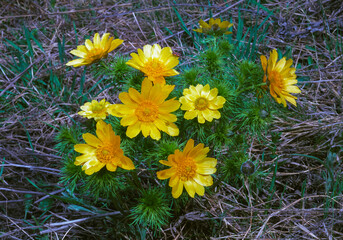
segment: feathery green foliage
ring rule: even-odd
[[[139,224],[156,230],[168,223],[168,219],[172,216],[171,214],[171,210],[165,195],[160,189],[154,188],[152,189],[143,190],[140,192],[141,198],[138,199],[138,204],[132,208],[130,216],[133,220],[133,224]]]

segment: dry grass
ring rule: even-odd
[[[71,85],[73,72],[64,74],[65,66],[60,62],[57,40],[65,38],[66,52],[76,47],[74,21],[79,42],[91,32],[113,32],[126,41],[119,51],[125,55],[146,44],[157,42],[164,46],[170,46],[183,54],[182,62],[189,65],[193,60],[189,55],[197,52],[195,45],[182,28],[173,7],[180,13],[187,28],[193,29],[200,18],[207,18],[210,11],[224,19],[232,16],[235,33],[238,21],[238,1],[215,1],[209,9],[207,0],[186,0],[176,5],[170,0],[116,1],[57,1],[53,8],[50,1],[8,1],[4,0],[0,12],[0,47],[1,51],[0,64],[1,68],[0,89],[13,92],[13,96],[6,96],[1,90],[0,121],[0,229],[4,233],[0,238],[11,239],[35,239],[39,236],[54,239],[108,239],[115,230],[120,212],[110,209],[105,214],[94,214],[83,211],[71,211],[65,202],[54,199],[44,216],[41,203],[51,195],[61,196],[64,188],[58,184],[61,160],[54,147],[55,129],[62,124],[72,124],[71,118],[77,117],[72,113],[78,111],[78,104],[64,101],[57,96],[42,94],[35,89],[36,80],[48,80],[51,71],[62,77],[65,89]],[[340,1],[328,0],[318,1],[305,0],[301,1],[262,1],[265,8],[274,11],[274,15],[267,21],[269,27],[266,45],[257,47],[264,54],[272,48],[284,49],[291,48],[294,61],[302,66],[296,74],[300,77],[299,86],[302,91],[299,100],[299,106],[287,117],[274,119],[272,132],[281,134],[276,146],[261,146],[258,141],[254,141],[249,152],[253,159],[265,158],[264,164],[273,169],[278,162],[276,175],[266,171],[264,182],[268,187],[275,180],[274,197],[270,199],[270,191],[263,187],[250,189],[247,180],[239,189],[222,181],[211,194],[190,203],[181,216],[174,217],[172,222],[161,231],[164,239],[343,239],[343,195],[332,194],[332,189],[328,191],[327,160],[330,152],[333,163],[333,174],[342,192],[343,187],[342,170],[342,146],[343,104],[342,91],[343,67],[342,50],[343,6]],[[23,32],[23,24],[30,30],[35,30],[45,52],[34,43],[32,65],[20,72],[12,72],[8,67],[12,54],[4,37],[28,51]],[[246,4],[241,10],[244,14],[246,27],[254,23],[258,8],[247,5],[247,1],[239,1]],[[86,89],[95,84],[97,79],[87,74]],[[115,238],[120,239],[132,239],[132,235],[123,231]],[[70,108],[69,116],[59,109],[66,105]],[[28,74],[32,79],[23,84],[22,77]],[[148,232],[146,238],[155,239],[153,233]],[[49,68],[43,67],[49,60],[53,63]],[[103,98],[111,94],[109,90],[103,92]],[[260,15],[266,17],[269,13],[263,10]],[[42,190],[34,185],[45,186]],[[278,157],[269,157],[272,152]],[[82,74],[82,70],[74,69],[78,73]]]

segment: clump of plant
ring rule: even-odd
[[[232,25],[227,21],[212,18],[208,23],[200,21],[200,28],[194,31],[204,35],[204,51],[194,56],[200,61],[194,61],[192,66],[179,67],[179,56],[168,47],[163,48],[157,44],[144,46],[131,54],[129,61],[120,56],[105,62],[104,58],[121,44],[124,40],[114,39],[106,32],[101,38],[97,32],[92,41],[88,39],[70,53],[80,58],[68,62],[67,66],[79,67],[85,65],[101,66],[101,73],[117,89],[112,99],[93,99],[80,107],[79,115],[93,122],[86,127],[78,117],[79,125],[72,127],[62,127],[56,137],[56,147],[64,156],[61,181],[67,186],[71,184],[71,190],[77,192],[82,196],[92,196],[95,202],[100,199],[111,204],[135,224],[156,230],[168,224],[170,218],[181,212],[181,203],[187,195],[192,198],[199,198],[205,195],[210,187],[235,178],[243,178],[259,174],[255,165],[247,155],[252,138],[256,138],[263,143],[265,135],[268,131],[273,117],[280,113],[277,103],[286,107],[288,102],[296,107],[296,97],[291,94],[300,93],[291,59],[279,58],[276,50],[272,50],[268,59],[263,55],[254,61],[249,61],[234,55],[233,46],[226,37],[232,33],[229,29]],[[97,67],[92,67],[91,71],[96,74]],[[214,182],[213,176],[221,181]]]

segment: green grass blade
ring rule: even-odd
[[[58,40],[57,38],[58,48],[59,54],[59,58],[62,64],[63,64],[65,60],[64,61],[65,57],[65,38],[63,34],[62,43],[59,38]]]
[[[178,11],[175,7],[172,7],[175,13],[180,21],[182,29],[193,39],[193,37],[189,30],[188,29],[181,16]],[[175,0],[174,3],[175,4],[176,4]]]
[[[9,40],[5,38],[3,39],[7,42],[14,48],[22,53],[24,53],[24,52],[20,47],[10,40]]]
[[[73,25],[75,34],[75,37],[76,45],[78,45],[78,38],[77,29],[75,23],[75,21],[73,21]]]
[[[28,29],[27,29],[25,25],[24,26],[24,33],[26,40],[27,45],[29,50],[30,55],[33,59],[34,55],[34,54],[31,42],[30,33]]]

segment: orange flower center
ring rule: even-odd
[[[268,79],[271,85],[273,85],[274,89],[276,86],[276,88],[280,88],[280,90],[283,86],[283,81],[282,81],[283,79],[281,75],[278,71],[271,71],[268,75]]]
[[[139,121],[146,122],[154,122],[158,117],[159,112],[158,110],[158,106],[154,103],[150,101],[144,101],[136,108],[135,113]]]
[[[193,158],[189,158],[181,159],[177,166],[177,174],[180,178],[183,181],[187,181],[194,178],[196,171],[197,168]]]
[[[123,151],[119,148],[117,149],[111,144],[107,144],[100,146],[96,151],[96,156],[99,161],[106,164],[109,163],[114,163],[114,164],[118,163],[119,159],[121,159],[117,156],[121,155],[121,152],[119,151]]]
[[[208,100],[205,98],[201,97],[197,99],[196,98],[195,104],[195,108],[198,110],[205,110],[208,106]]]
[[[151,58],[151,59],[147,60],[149,61],[145,63],[143,68],[140,70],[143,72],[148,76],[155,77],[163,76],[163,75],[165,71],[165,67],[163,63],[160,60]]]

